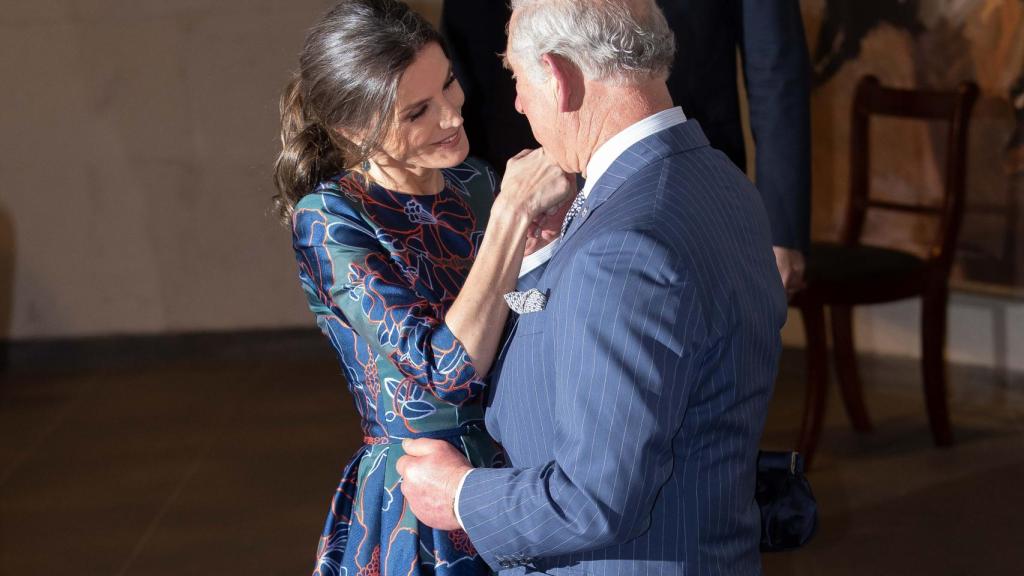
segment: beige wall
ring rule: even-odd
[[[276,97],[295,61],[306,29],[331,2],[327,0],[273,1],[261,0],[40,0],[8,3],[0,14],[0,133],[3,139],[0,173],[0,336],[27,338],[311,325],[297,282],[287,235],[267,213],[271,191],[269,175],[277,147]],[[419,2],[428,14],[435,16],[440,2]]]
[[[297,284],[287,235],[267,213],[271,192],[270,169],[277,147],[276,98],[300,48],[304,32],[331,0],[270,1],[243,0],[38,0],[10,3],[0,14],[0,134],[4,140],[0,161],[0,299],[0,337],[29,338],[313,325]],[[1021,308],[998,300],[954,301],[951,331],[951,356],[959,361],[1022,369]],[[913,355],[916,351],[917,313],[913,303],[863,310],[857,338],[864,350]],[[786,326],[786,342],[802,345],[798,321]],[[440,0],[413,3],[436,21]]]

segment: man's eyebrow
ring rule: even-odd
[[[429,97],[408,105],[401,110],[400,115],[429,102],[431,98]],[[452,77],[453,73],[453,69],[450,63],[446,77],[445,82],[447,85],[448,80]]]

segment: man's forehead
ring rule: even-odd
[[[510,50],[508,50],[501,54],[502,65],[506,69],[515,73],[518,66],[518,62],[513,61],[514,57]]]
[[[515,27],[515,23],[519,15],[519,10],[514,10],[511,14],[508,22],[505,27],[506,37],[506,53],[510,52],[513,44],[514,33]]]

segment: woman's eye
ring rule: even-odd
[[[410,121],[414,121],[423,116],[426,110],[426,106],[425,106],[418,109],[407,117]]]
[[[452,86],[456,79],[453,73],[452,75],[450,75],[444,86],[445,91],[446,90]]]

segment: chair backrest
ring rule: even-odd
[[[955,91],[943,91],[896,89],[882,86],[875,76],[866,76],[859,82],[853,103],[851,129],[850,154],[851,185],[849,202],[841,238],[846,245],[859,243],[867,212],[871,208],[935,217],[939,219],[938,234],[928,249],[930,261],[946,275],[949,271],[964,211],[967,137],[970,113],[978,95],[978,86],[970,82],[961,83]],[[942,199],[940,205],[928,205],[873,199],[870,194],[870,122],[872,115],[924,120],[945,120],[948,124],[947,150]]]

